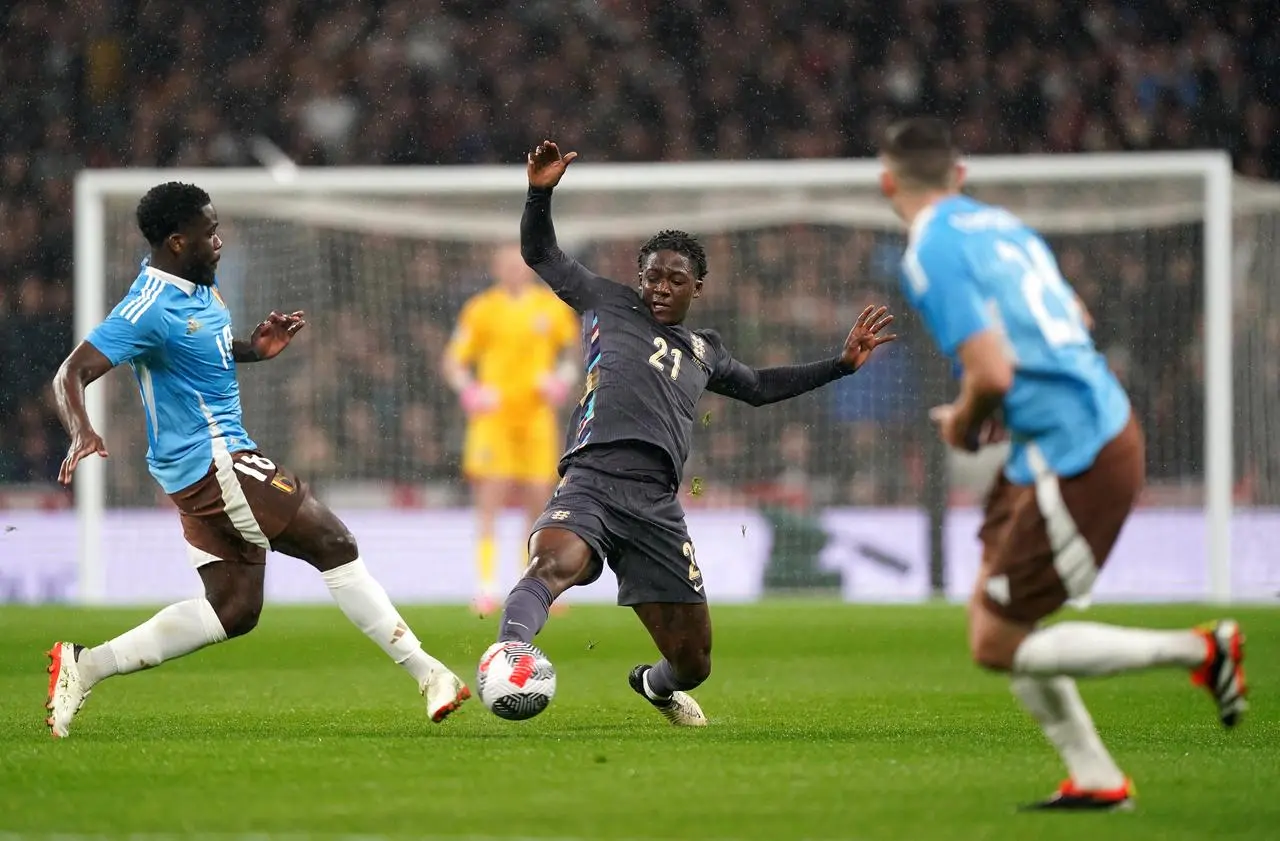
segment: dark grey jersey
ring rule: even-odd
[[[600,446],[627,443],[648,445],[667,454],[675,483],[679,482],[689,452],[697,403],[705,389],[756,405],[762,405],[802,394],[851,372],[838,358],[803,365],[755,370],[734,359],[715,331],[664,325],[657,321],[643,302],[637,289],[600,277],[563,253],[557,246],[550,213],[551,190],[530,188],[521,225],[521,247],[525,260],[560,298],[582,315],[583,346],[586,375],[583,394],[571,417],[561,471],[578,452]]]

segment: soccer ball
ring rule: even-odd
[[[556,670],[542,651],[533,645],[515,641],[495,643],[486,650],[479,663],[477,674],[477,685],[481,702],[498,717],[508,720],[524,720],[536,716],[550,704],[556,689]]]

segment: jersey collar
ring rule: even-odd
[[[934,202],[918,212],[909,229],[908,236],[908,246],[915,244],[919,239],[925,229],[932,220],[935,214],[937,206],[940,202]]]
[[[148,265],[145,267],[144,272],[147,276],[159,279],[179,289],[189,296],[193,295],[197,287],[195,283]]]
[[[911,224],[908,234],[908,247],[916,243],[926,228],[935,217],[939,208],[946,204],[950,203],[962,198],[960,194],[953,193],[940,198],[920,211]]]

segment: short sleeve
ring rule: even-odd
[[[95,347],[115,366],[138,358],[163,345],[167,337],[167,318],[164,306],[158,302],[158,295],[144,291],[131,294],[122,301],[105,320],[90,332],[85,340]]]
[[[473,298],[464,307],[457,321],[446,352],[450,358],[462,363],[469,363],[475,358],[479,349],[483,327],[483,312],[481,299]]]
[[[908,290],[932,335],[943,353],[952,356],[967,339],[992,326],[990,316],[983,304],[977,285],[960,248],[948,245],[946,241],[928,240],[918,248],[908,251],[903,264]]]

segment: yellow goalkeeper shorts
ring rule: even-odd
[[[515,414],[501,411],[475,417],[468,422],[464,443],[463,472],[470,479],[500,479],[525,482],[555,482],[558,477],[556,468],[561,452],[555,412],[547,406]]]

